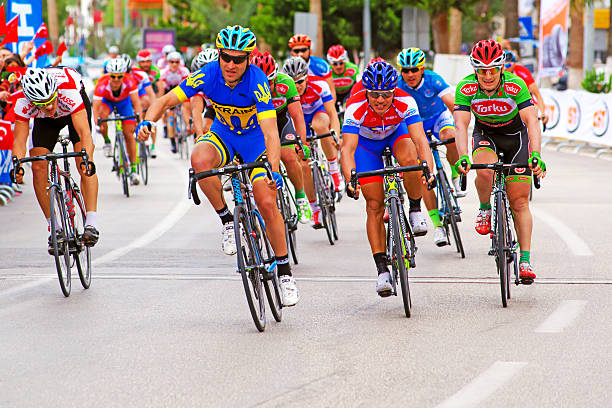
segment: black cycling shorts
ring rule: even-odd
[[[71,115],[54,118],[34,118],[34,123],[32,133],[32,139],[33,147],[43,147],[52,152],[58,140],[60,132],[64,127],[68,126],[70,140],[74,145],[80,141],[79,136],[73,124]],[[80,92],[87,114],[88,122],[90,129],[92,114],[91,103],[83,87]]]
[[[204,116],[202,117],[207,118],[213,120],[215,119],[216,113],[215,115],[215,110],[211,107],[205,106],[204,111]]]
[[[287,109],[277,112],[277,126],[281,143],[295,141],[297,136],[294,125],[290,116]]]
[[[517,131],[513,132],[496,133],[486,130],[476,125],[473,132],[473,144],[472,149],[474,155],[478,149],[485,149],[492,150],[499,158],[499,153],[503,152],[503,161],[505,164],[518,163],[528,163],[529,159],[529,140],[526,125]],[[531,176],[532,171],[528,168],[516,168],[505,170],[506,177],[511,176]]]

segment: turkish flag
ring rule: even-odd
[[[14,16],[6,25],[5,36],[0,45],[1,46],[5,44],[13,43],[18,42],[18,33],[19,15]]]
[[[12,150],[13,144],[13,132],[11,128],[11,122],[4,120],[0,120],[0,150]]]
[[[36,59],[43,55],[50,54],[53,52],[53,47],[52,43],[48,40],[36,49],[35,53],[35,57]]]
[[[64,41],[58,46],[57,53],[56,51],[57,56],[61,56],[66,50],[67,52],[67,47]]]
[[[48,38],[48,32],[47,25],[43,22],[37,31],[35,35],[32,40],[39,39]]]

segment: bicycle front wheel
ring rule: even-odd
[[[139,171],[142,177],[142,180],[145,186],[148,184],[148,177],[149,173],[148,164],[148,156],[147,147],[145,143],[141,141],[138,142],[139,150]]]
[[[119,146],[120,162],[120,167],[121,179],[123,188],[123,192],[126,197],[129,197],[129,179],[128,181],[129,176],[130,168],[125,141],[122,136]]]
[[[329,190],[323,176],[321,168],[318,165],[314,170],[314,176],[313,178],[315,191],[319,207],[321,211],[321,222],[326,232],[330,245],[334,245],[334,241],[331,222],[331,218],[329,214],[329,208],[332,198],[329,194]]]
[[[253,236],[254,232],[248,219],[246,212],[243,207],[237,206],[234,211],[234,227],[235,239],[237,247],[237,258],[238,268],[241,275],[248,306],[255,325],[260,332],[264,331],[266,322],[265,315],[265,301],[263,293],[263,283],[261,277],[260,266],[261,254],[258,249],[255,240]]]
[[[256,244],[263,258],[263,263],[265,268],[263,281],[267,299],[274,319],[279,323],[282,319],[282,304],[280,290],[280,281],[278,277],[278,268],[275,264],[275,256],[266,234],[264,221],[259,213],[255,212],[254,222],[255,224],[254,228],[256,232]]]
[[[52,186],[49,191],[50,203],[51,232],[53,253],[61,289],[64,296],[69,297],[71,290],[71,262],[69,246],[68,231],[68,224],[66,220],[66,210],[63,192],[56,186]]]
[[[83,238],[84,228],[86,220],[86,211],[82,195],[79,190],[72,190],[72,205],[74,209],[74,213],[70,215],[74,226],[75,249],[73,256],[79,275],[80,282],[84,289],[89,289],[91,282],[91,271],[92,267],[91,262],[91,248],[85,245]]]
[[[445,173],[441,172],[440,173],[438,178],[441,185],[440,188],[442,192],[444,202],[442,206],[445,210],[444,219],[444,226],[448,236],[449,228],[451,233],[452,232],[456,247],[457,252],[461,255],[461,258],[465,258],[465,254],[457,222],[457,218],[453,199],[451,195],[451,188]]]
[[[411,317],[411,301],[408,277],[409,263],[408,244],[406,240],[406,236],[405,227],[401,221],[403,217],[397,199],[392,198],[389,205],[390,211],[390,225],[392,230],[390,236],[393,242],[392,251],[393,249],[392,257],[393,256],[392,266],[399,278],[405,314],[407,318]]]
[[[505,202],[501,193],[498,193],[495,198],[495,211],[496,215],[495,242],[496,260],[500,283],[502,306],[507,307],[507,301],[509,297],[509,280],[508,253],[506,249],[508,245],[507,240],[507,224]]]

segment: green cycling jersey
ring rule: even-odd
[[[332,70],[332,76],[334,84],[336,91],[336,93],[342,95],[348,93],[357,80],[357,76],[359,72],[359,69],[357,65],[353,63],[347,61],[345,64],[345,71],[341,74],[337,74]]]
[[[295,83],[291,77],[283,73],[279,72],[276,77],[272,91],[272,101],[277,112],[283,111],[287,106],[289,104],[293,102],[299,102],[300,98]]]

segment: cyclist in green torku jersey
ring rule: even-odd
[[[261,68],[268,77],[270,89],[272,93],[272,101],[277,113],[277,125],[281,140],[295,140],[295,137],[301,137],[306,151],[306,127],[300,101],[300,97],[294,81],[290,76],[278,71],[278,65],[269,53],[265,52],[264,54],[259,54],[252,58],[252,64]],[[306,161],[299,160],[293,146],[284,146],[281,150],[281,159],[285,166],[289,178],[294,187],[299,221],[304,224],[308,223],[311,218],[311,209],[304,190],[304,182],[312,182],[311,170]]]
[[[347,52],[342,45],[335,45],[330,47],[327,53],[327,60],[331,67],[333,80],[336,91],[336,100],[338,105],[345,105],[346,101],[349,97],[352,86],[357,82],[357,77],[359,70],[357,65],[349,61]]]
[[[475,125],[473,133],[473,155],[474,163],[492,163],[498,160],[498,153],[503,152],[505,163],[522,163],[529,162],[529,168],[518,168],[510,170],[506,175],[506,188],[520,247],[519,276],[523,283],[530,284],[536,276],[530,262],[530,252],[532,228],[532,217],[529,207],[529,195],[532,171],[538,177],[545,177],[547,167],[540,157],[541,137],[537,113],[525,82],[517,76],[503,70],[505,58],[501,45],[493,40],[482,40],[473,47],[470,57],[475,73],[464,78],[456,87],[454,114],[459,159],[456,165],[461,173],[466,173],[470,168],[467,130],[473,111],[475,118]],[[491,211],[490,198],[492,190],[493,174],[492,170],[478,170],[475,183],[480,203],[480,208],[476,222],[476,231],[483,235],[491,233]],[[469,165],[464,169],[460,164],[465,159]],[[535,157],[537,164],[534,168],[531,162]]]

